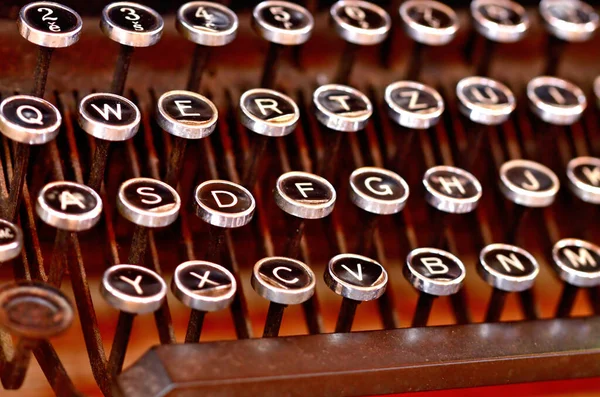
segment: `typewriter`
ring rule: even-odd
[[[599,16],[593,5],[577,0],[439,2],[431,0],[380,1],[170,1],[115,2],[99,1],[27,2],[4,0],[0,6],[0,375],[2,396],[366,396],[420,392],[428,396],[532,395],[591,396],[600,395],[600,113],[596,104],[600,97]]]

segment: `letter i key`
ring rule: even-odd
[[[160,308],[165,300],[167,291],[166,283],[156,272],[140,266],[125,264],[110,266],[103,275],[101,286],[101,294],[110,305],[120,310],[117,326],[108,362],[108,370],[111,375],[117,375],[121,372],[134,319],[136,315],[154,312]]]
[[[214,263],[203,261],[188,261],[179,265],[175,270],[171,284],[171,289],[174,295],[185,305],[192,309],[185,338],[185,343],[195,343],[199,341],[206,312],[212,312],[222,310],[228,307],[234,300],[237,288],[237,283],[232,273],[225,268]]]
[[[307,265],[300,261],[284,257],[270,257],[259,260],[254,266],[251,281],[252,288],[261,296],[270,301],[267,317],[262,337],[277,337],[279,333],[284,311],[287,305],[300,304],[309,300],[314,294],[316,283],[315,274]]]
[[[30,42],[39,46],[39,50],[34,77],[34,84],[32,95],[40,98],[44,96],[45,88],[51,57],[54,49],[67,47],[73,45],[79,40],[82,28],[82,21],[80,16],[72,9],[58,3],[42,1],[27,4],[20,10],[17,24],[20,34]]]
[[[274,88],[276,80],[276,70],[281,56],[281,52],[284,46],[296,46],[305,43],[311,36],[314,25],[313,17],[307,9],[295,3],[284,1],[275,1],[269,0],[261,2],[254,8],[252,16],[252,27],[259,35],[270,42],[263,69],[263,73],[260,84],[261,88]]]
[[[571,238],[559,240],[554,246],[552,252],[552,265],[557,275],[564,283],[564,287],[557,306],[555,314],[556,317],[568,317],[572,310],[578,290],[581,288],[590,288],[600,286],[600,247],[590,242],[583,240]]]
[[[132,54],[135,47],[148,47],[157,43],[160,39],[163,33],[164,23],[162,17],[154,10],[144,5],[132,2],[116,2],[107,5],[102,12],[100,26],[102,32],[112,40],[120,44],[120,50],[113,77],[111,92],[118,95],[123,94]]]
[[[207,98],[194,92],[177,90],[167,92],[159,97],[157,104],[157,124],[165,131],[173,136],[174,143],[167,166],[164,182],[175,188],[182,168],[188,140],[195,140],[207,137],[214,131],[218,118],[218,111],[215,105]]]
[[[125,141],[135,136],[139,128],[141,117],[140,111],[133,102],[119,95],[108,93],[94,93],[85,97],[80,101],[78,122],[83,130],[94,137],[96,144],[89,177],[87,185],[96,191],[100,191],[104,177],[110,143],[114,141]]]
[[[225,6],[214,2],[204,1],[192,1],[181,6],[177,12],[176,21],[176,28],[183,37],[195,43],[195,47],[186,90],[194,92],[199,92],[202,76],[209,60],[211,49],[227,45],[235,39],[238,27],[238,17],[234,12]]]
[[[56,286],[60,286],[67,261],[67,257],[69,238],[69,233],[89,230],[98,223],[102,213],[102,202],[100,196],[90,187],[72,182],[60,181],[47,184],[39,193],[36,203],[36,214],[47,224],[58,229],[56,237],[48,279],[48,283]]]
[[[283,137],[293,132],[300,118],[299,108],[291,98],[274,90],[260,88],[247,91],[241,96],[239,104],[239,112],[240,122],[251,132],[251,149],[245,160],[242,179],[242,185],[252,190],[259,176],[259,167],[270,137]]]
[[[41,145],[53,140],[58,134],[62,119],[58,109],[50,103],[40,98],[26,95],[19,95],[6,98],[0,104],[0,131],[8,138],[15,142],[15,156],[13,174],[10,183],[8,202],[3,203],[2,208],[3,212],[2,217],[10,221],[14,221],[17,215],[30,156],[30,145]]]
[[[353,254],[340,254],[331,259],[324,274],[324,278],[325,282],[330,289],[337,294],[342,296],[343,298],[335,329],[336,333],[350,332],[351,330],[358,304],[364,301],[369,301],[377,299],[383,295],[387,286],[388,278],[387,272],[381,264],[367,257]]]
[[[448,252],[434,248],[418,248],[410,252],[407,257],[403,272],[404,276],[415,289],[420,293],[412,323],[412,327],[425,327],[427,324],[432,307],[434,298],[441,296],[449,296],[457,293],[462,286],[466,273],[463,263],[455,256]]]

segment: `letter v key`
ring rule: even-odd
[[[363,279],[362,268],[360,263],[358,263],[357,266],[357,273],[353,271],[345,265],[342,265],[343,268],[347,270],[350,274],[360,281],[364,280]]]

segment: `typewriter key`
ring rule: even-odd
[[[600,247],[590,242],[578,239],[568,238],[558,241],[554,246],[552,252],[552,264],[558,276],[564,283],[563,290],[556,311],[556,317],[565,317],[569,316],[574,304],[577,292],[581,288],[585,288],[596,287],[600,285]]]
[[[181,35],[187,39],[195,43],[195,47],[190,70],[187,86],[187,90],[194,92],[199,91],[203,72],[208,62],[212,47],[225,46],[234,40],[236,36],[238,27],[238,17],[234,12],[225,6],[214,2],[202,1],[192,1],[183,5],[178,9],[176,19],[176,28]]]
[[[20,228],[16,225],[2,219],[0,219],[0,265],[5,262],[7,262],[17,257],[21,252],[23,245],[23,236]]]
[[[577,0],[541,0],[539,6],[539,10],[546,28],[552,35],[561,40],[572,42],[579,42],[589,40],[593,35],[597,29],[599,24],[599,16],[591,6],[584,2]]]
[[[149,178],[132,178],[121,184],[117,198],[117,209],[123,217],[137,225],[134,234],[129,259],[130,263],[140,265],[144,262],[147,244],[147,228],[165,227],[171,224],[177,219],[181,205],[180,197],[174,189],[164,182]]]
[[[112,306],[120,311],[117,325],[108,363],[108,369],[111,374],[116,375],[121,372],[134,319],[137,314],[153,313],[160,308],[166,297],[167,287],[165,282],[157,273],[144,267],[127,264],[120,264],[108,268],[103,275],[100,291],[105,300]]]
[[[435,297],[452,295],[458,293],[464,280],[466,272],[464,265],[457,257],[448,252],[439,249],[431,248],[419,248],[413,250],[408,254],[405,265],[403,268],[403,274],[412,286],[420,292],[416,310],[413,318],[412,327],[422,327],[426,326],[432,306]]]
[[[67,47],[76,43],[79,39],[82,28],[82,20],[76,12],[70,8],[56,2],[31,2],[20,9],[17,25],[19,32],[25,39],[34,44],[40,46],[34,76],[34,84],[32,95],[43,98],[51,57],[54,49]]]
[[[479,124],[490,125],[497,125],[506,122],[516,107],[516,101],[513,93],[507,86],[495,80],[482,77],[467,77],[458,82],[456,89],[456,93],[459,100],[459,107],[461,112],[472,121]]]
[[[224,242],[224,234],[226,229],[241,227],[249,223],[253,217],[256,206],[254,198],[250,192],[242,186],[225,180],[210,180],[202,183],[195,189],[195,199],[196,215],[211,226],[209,229],[210,237],[208,247],[207,260],[214,262],[220,262],[221,249]]]
[[[127,76],[133,50],[136,47],[147,47],[156,44],[162,36],[164,24],[162,17],[154,10],[141,4],[130,2],[116,2],[108,5],[103,9],[101,18],[100,27],[103,33],[112,40],[120,44],[120,50],[116,65],[112,83],[111,92],[119,95],[123,94],[125,83]]]
[[[521,40],[530,28],[530,21],[526,11],[521,5],[510,0],[476,0],[471,2],[470,9],[472,22],[475,29],[485,40],[482,53],[476,65],[476,75],[487,75],[493,56],[494,50],[499,43],[513,43]],[[471,60],[475,45],[475,36],[471,35],[465,47],[467,58]]]
[[[600,204],[600,159],[593,157],[584,157],[575,158],[569,161],[566,171],[570,189],[575,195],[585,202],[593,204]]]
[[[69,233],[88,230],[95,226],[100,219],[102,212],[102,201],[99,195],[92,189],[87,186],[72,182],[60,181],[47,184],[40,192],[36,202],[36,213],[45,223],[58,229],[55,240],[48,282],[53,285],[60,286],[66,265],[68,249]]]
[[[185,339],[185,343],[195,343],[199,341],[203,323],[206,312],[210,312],[222,310],[228,307],[234,299],[237,287],[236,280],[230,271],[219,265],[204,261],[188,261],[179,265],[175,270],[171,284],[171,289],[173,293],[183,304],[192,309]]]
[[[349,178],[350,188],[350,198],[353,203],[364,211],[362,215],[363,230],[362,235],[359,241],[357,252],[368,255],[372,249],[373,235],[377,226],[376,224],[379,215],[389,215],[398,213],[403,210],[409,195],[409,187],[405,180],[395,173],[386,169],[375,167],[364,167],[354,170]]]
[[[316,280],[313,271],[304,263],[290,258],[282,257],[268,257],[258,261],[253,268],[251,283],[254,290],[262,297],[270,301],[263,337],[274,337],[278,336],[285,306],[304,303],[312,297],[315,291]]]
[[[138,131],[141,118],[140,111],[134,103],[121,96],[108,93],[94,93],[85,97],[80,101],[78,122],[83,130],[94,137],[96,145],[93,156],[88,185],[93,189],[99,191],[103,182],[109,149],[111,141],[124,141],[132,138]]]
[[[506,294],[510,292],[521,292],[531,288],[539,272],[539,265],[533,256],[528,252],[521,248],[512,245],[502,244],[492,244],[487,246],[480,252],[477,270],[482,279],[494,288],[488,307],[484,322],[496,322],[500,320],[505,301]]]
[[[421,83],[409,81],[398,81],[387,86],[385,92],[385,100],[387,104],[389,116],[398,124],[403,127],[413,129],[427,129],[437,124],[444,110],[444,102],[438,91]]]
[[[388,35],[391,28],[391,19],[388,13],[384,9],[377,5],[366,1],[358,0],[341,0],[334,3],[330,9],[330,15],[331,21],[336,32],[346,43],[333,82],[341,84],[347,84],[350,78],[351,73],[355,60],[356,54],[360,46],[376,45],[384,41]]]
[[[306,219],[318,219],[326,217],[333,211],[336,198],[336,192],[333,186],[325,179],[316,175],[304,172],[293,171],[283,174],[278,179],[274,191],[275,202],[277,206],[293,218],[291,228],[293,232],[288,238],[284,250],[285,256],[293,258],[297,257]]]
[[[30,156],[30,145],[38,145],[46,143],[54,139],[58,134],[62,119],[59,110],[50,103],[40,98],[26,95],[16,95],[4,99],[0,104],[0,132],[5,136],[15,142],[14,167],[10,185],[8,201],[3,204],[3,217],[10,221],[14,220],[17,213]]]
[[[388,276],[386,271],[382,265],[372,259],[364,256],[352,254],[340,254],[331,259],[324,274],[324,278],[325,282],[330,289],[337,294],[342,296],[343,298],[335,330],[336,333],[346,332],[350,332],[352,327],[357,307],[360,302],[375,300],[382,296],[385,291],[388,280]]]
[[[554,77],[543,76],[532,79],[527,86],[527,96],[531,110],[544,121],[551,124],[560,125],[570,125],[578,121],[587,106],[587,101],[585,95],[581,89],[577,86],[568,81]]]
[[[158,99],[156,112],[157,123],[162,129],[172,135],[174,139],[174,144],[167,167],[165,182],[175,188],[182,167],[188,139],[201,139],[211,135],[215,128],[218,118],[218,111],[215,105],[207,98],[194,92],[177,90],[167,92]]]
[[[412,38],[416,42],[413,48],[413,53],[407,70],[406,77],[409,80],[418,80],[423,59],[424,46],[442,46],[447,44],[453,40],[459,27],[459,21],[455,12],[449,7],[437,1],[425,0],[409,0],[402,3],[399,9],[402,26],[407,35]]]
[[[335,165],[332,160],[337,158],[337,154],[341,144],[342,134],[339,132],[355,132],[363,129],[366,125],[373,112],[373,108],[371,102],[368,97],[361,92],[351,87],[337,84],[321,85],[313,94],[313,104],[317,120],[325,127],[325,152],[327,155],[322,157],[319,162],[317,173],[328,178],[334,174],[335,170]]]
[[[23,383],[31,356],[31,350],[38,346],[41,340],[51,338],[60,334],[70,327],[73,320],[73,312],[72,307],[68,299],[61,291],[41,282],[21,281],[0,286],[0,327],[19,338],[16,346],[12,354],[12,359],[3,363],[2,386],[8,390],[19,389]]]
[[[240,98],[239,107],[239,115],[240,121],[251,133],[252,147],[245,162],[242,180],[242,184],[249,188],[253,187],[258,177],[258,169],[269,140],[268,137],[280,137],[288,135],[295,129],[300,117],[299,108],[291,98],[274,90],[258,88],[246,91]]]
[[[300,45],[306,42],[311,36],[314,26],[314,21],[313,17],[309,11],[303,7],[294,3],[285,1],[269,1],[260,2],[254,9],[252,15],[252,27],[261,37],[270,42],[268,51],[265,60],[260,86],[264,88],[272,88],[275,83],[275,72],[282,50],[284,46],[291,46]]]

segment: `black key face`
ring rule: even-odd
[[[194,29],[200,30],[212,33],[221,33],[228,32],[237,25],[237,21],[232,16],[231,12],[225,12],[223,8],[217,5],[213,5],[208,2],[199,2],[197,6],[190,6],[185,9],[181,16],[186,24],[193,26]]]
[[[55,182],[43,190],[40,198],[47,207],[56,212],[68,215],[76,215],[83,219],[86,215],[97,212],[101,203],[98,199],[97,195],[93,194],[90,189],[84,186],[66,182]]]
[[[217,298],[229,294],[235,283],[230,274],[223,269],[214,265],[210,265],[199,262],[195,264],[188,265],[181,271],[177,272],[178,281],[184,287],[193,292],[193,294],[199,298],[206,297]]]
[[[483,107],[488,107],[493,108],[500,107],[511,104],[514,100],[514,98],[509,98],[510,93],[504,91],[499,88],[488,85],[475,83],[473,84],[467,84],[461,87],[462,93],[471,104]]]
[[[70,302],[60,291],[49,285],[39,282],[20,282],[22,283],[6,284],[0,289],[0,324],[8,330],[20,336],[34,338],[47,338],[60,333],[70,326],[73,318],[73,313]]]
[[[6,247],[16,244],[14,243],[21,244],[20,236],[21,232],[15,225],[7,221],[0,219],[0,250],[4,249],[1,247]]]
[[[532,262],[530,257],[520,252],[503,248],[496,248],[486,252],[481,259],[490,268],[495,272],[501,275],[513,277],[526,277],[531,275],[537,271],[538,267],[536,263]]]
[[[71,10],[65,7],[61,7],[55,3],[45,2],[40,2],[29,5],[24,14],[23,22],[35,29],[47,33],[57,34],[64,33],[71,33],[81,28],[81,18]]]
[[[169,95],[163,98],[161,102],[161,109],[171,118],[181,123],[192,126],[196,126],[215,121],[215,112],[214,105],[205,101],[198,97],[191,95],[187,95],[183,93],[178,93]]]
[[[165,184],[151,179],[143,178],[131,180],[124,185],[120,194],[128,205],[140,211],[149,212],[159,214],[173,211],[173,209],[179,206],[179,198],[174,191]]]
[[[335,199],[335,192],[331,189],[331,185],[325,184],[317,179],[304,176],[291,176],[282,180],[280,184],[278,184],[284,194],[299,205],[323,205]]]
[[[390,91],[390,97],[396,106],[400,107],[403,111],[415,113],[430,113],[439,111],[440,107],[439,100],[431,92],[413,87],[397,87]]]
[[[274,4],[261,8],[258,14],[259,18],[257,22],[263,25],[267,25],[273,28],[290,31],[297,30],[305,30],[313,24],[312,19],[305,10],[304,10],[292,3],[287,6],[285,2],[271,2]]]
[[[580,163],[572,168],[573,175],[581,182],[594,187],[600,187],[600,168],[598,165],[598,160],[593,162],[585,163]]]
[[[54,128],[60,120],[60,115],[57,109],[48,103],[37,100],[33,97],[15,96],[3,101],[0,111],[5,119],[12,124],[27,130],[44,130]]]
[[[355,188],[363,195],[371,198],[375,200],[395,201],[402,200],[406,200],[408,191],[407,190],[407,185],[397,178],[393,176],[388,172],[377,171],[373,169],[360,172],[361,173],[353,173],[350,180],[353,188]]]
[[[511,7],[511,3],[504,3],[500,1],[494,4],[483,4],[479,5],[478,10],[484,18],[499,25],[508,26],[516,26],[525,22],[524,14],[519,13],[515,8]]]
[[[130,3],[115,3],[117,4],[110,5],[107,14],[108,18],[112,24],[122,29],[133,32],[150,32],[155,31],[163,26],[162,20],[158,19],[156,15],[150,12],[144,7]]]
[[[547,173],[540,169],[524,166],[514,166],[516,167],[511,167],[506,170],[505,175],[509,182],[518,187],[533,192],[542,192],[556,189],[555,180]]]
[[[593,21],[597,18],[586,9],[579,6],[578,1],[563,1],[547,6],[548,12],[554,17],[562,21],[574,24],[585,24]]]
[[[371,113],[371,107],[365,96],[353,92],[332,88],[320,91],[315,99],[321,107],[323,107],[325,110],[338,116],[342,116],[348,118],[360,118]]]
[[[287,125],[293,120],[295,121],[298,117],[298,109],[294,103],[279,95],[275,95],[269,90],[263,90],[257,89],[244,96],[243,101],[240,105],[254,118],[272,124],[278,124]]]
[[[427,184],[439,195],[453,199],[473,199],[479,197],[481,194],[481,187],[475,178],[469,174],[456,172],[452,168],[446,167],[443,168],[439,167],[435,171],[427,174],[426,179]]]
[[[137,125],[139,122],[139,112],[135,105],[124,98],[114,95],[95,94],[86,97],[80,105],[80,108],[86,118],[90,119],[94,122],[110,126],[116,126],[120,127]]]
[[[600,253],[597,249],[593,249],[594,246],[590,244],[590,247],[586,247],[575,244],[565,244],[555,251],[555,260],[559,260],[562,265],[579,272],[592,273],[596,273],[600,272]]]
[[[284,258],[268,258],[267,260],[263,260],[255,271],[259,276],[263,282],[276,289],[291,290],[298,290],[307,288],[314,283],[314,275],[308,272],[306,268],[295,261]]]
[[[215,212],[231,214],[243,214],[254,208],[254,198],[244,189],[240,186],[216,181],[204,184],[201,189],[198,189],[196,193],[196,200],[209,210]]]
[[[159,297],[164,294],[164,281],[159,278],[152,272],[142,270],[137,266],[120,265],[116,268],[111,270],[105,280],[111,288],[122,294],[135,298],[150,298]]]
[[[376,262],[363,258],[352,256],[340,255],[329,267],[334,276],[351,285],[364,288],[376,286],[382,283],[382,278],[384,274],[384,270],[382,266]]]
[[[422,277],[435,282],[449,282],[457,280],[464,276],[464,268],[459,265],[456,261],[449,257],[433,251],[424,251],[412,256],[410,260],[409,266]]]
[[[429,28],[440,29],[448,28],[454,26],[454,19],[441,9],[428,4],[422,4],[416,3],[407,10],[407,15],[416,23]]]
[[[376,30],[385,28],[389,25],[389,21],[383,17],[381,12],[379,13],[369,7],[362,7],[359,2],[355,2],[355,4],[342,6],[335,9],[336,17],[345,23],[355,28],[366,30]]]
[[[556,107],[577,107],[581,105],[578,96],[572,91],[565,88],[548,84],[538,86],[534,89],[534,93],[541,102]]]

